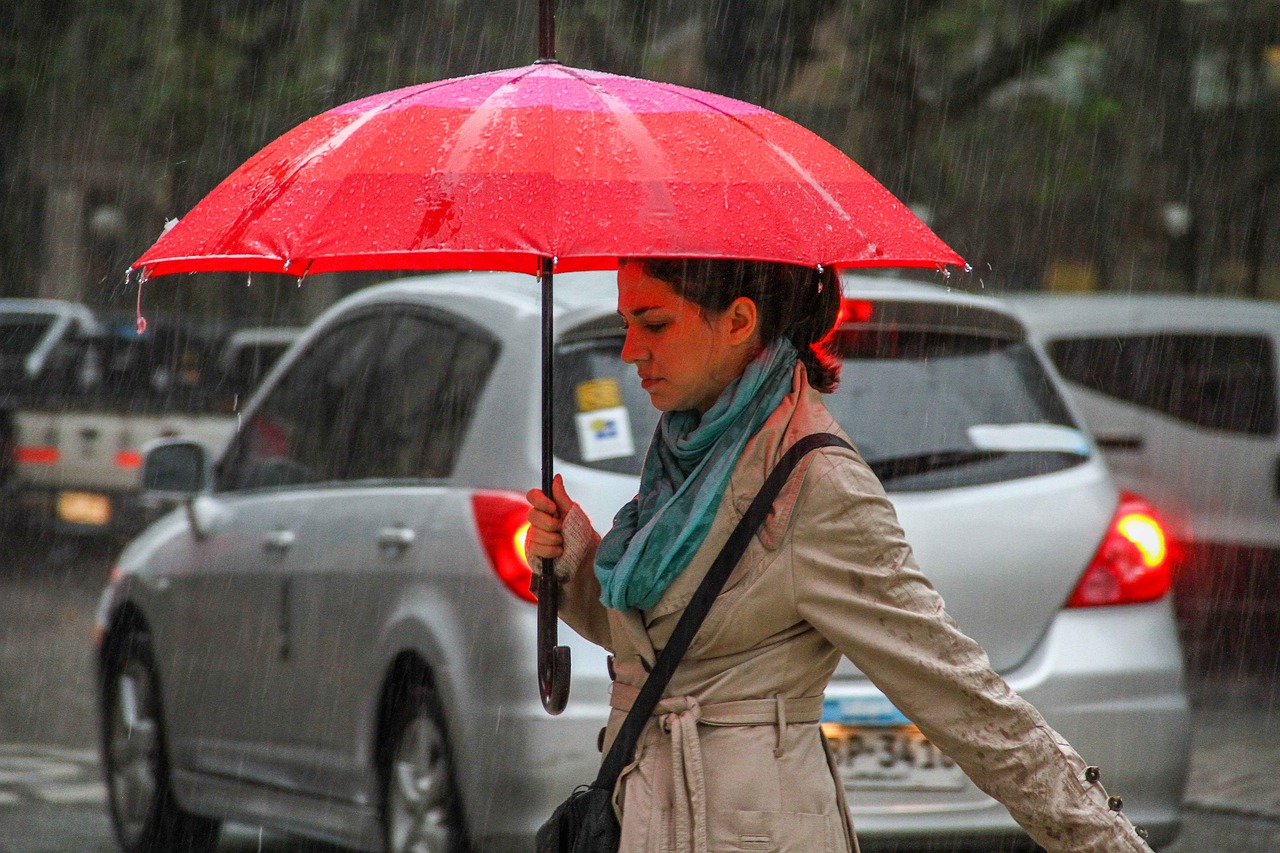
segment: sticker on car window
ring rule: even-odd
[[[628,410],[623,405],[609,408],[578,413],[575,417],[582,459],[586,462],[632,456],[635,451]]]
[[[617,379],[610,377],[585,381],[576,386],[576,399],[578,412],[596,412],[602,410],[616,408],[622,406],[621,395]]]

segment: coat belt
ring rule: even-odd
[[[739,700],[701,705],[694,697],[669,697],[660,701],[653,715],[662,729],[670,735],[673,794],[673,825],[677,853],[708,853],[706,796],[702,756],[697,729],[698,724],[720,726],[778,725],[776,756],[781,757],[786,726],[790,723],[817,723],[822,716],[823,695],[787,698],[778,695],[771,699]],[[639,693],[639,688],[614,682],[609,703],[614,710],[628,711]]]
[[[813,696],[785,698],[781,700],[781,715],[778,698],[740,700],[703,704],[699,704],[701,711],[699,722],[705,725],[729,726],[742,725],[765,725],[799,723],[815,723],[821,720],[824,696]],[[613,682],[609,705],[614,709],[625,712],[629,711],[639,693],[639,688],[619,682]],[[672,703],[688,702],[685,698],[663,699],[655,709],[654,716],[662,716],[670,712]]]

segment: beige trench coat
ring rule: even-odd
[[[656,851],[848,851],[857,849],[839,782],[819,733],[822,695],[841,654],[848,656],[927,737],[960,765],[977,785],[1002,803],[1034,839],[1051,852],[1149,851],[1125,816],[1108,809],[1106,791],[1085,779],[1085,761],[990,669],[985,652],[946,615],[941,598],[918,568],[882,486],[856,452],[824,447],[803,460],[716,601],[676,672],[615,793],[625,853]],[[843,434],[798,366],[792,391],[745,448],[703,548],[651,611],[622,613],[604,608],[591,566],[598,537],[577,506],[564,519],[565,554],[557,568],[566,581],[561,617],[579,633],[614,653],[616,675],[605,742],[607,750],[656,657],[716,554],[777,460],[799,437],[816,432]]]

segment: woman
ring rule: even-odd
[[[818,733],[823,691],[843,653],[987,793],[1001,801],[1032,837],[1049,851],[1148,851],[1148,847],[1065,741],[991,670],[986,655],[946,614],[939,596],[917,567],[884,490],[856,451],[826,447],[802,460],[713,607],[676,671],[615,792],[624,851],[857,850],[839,779]],[[576,631],[613,653],[615,678],[605,750],[713,557],[779,457],[800,437],[821,431],[844,435],[818,396],[835,388],[840,363],[820,344],[836,323],[841,293],[834,272],[758,262],[645,260],[620,265],[618,309],[627,330],[622,353],[663,415],[645,460],[639,496],[622,509],[602,541],[556,477],[552,496],[530,490],[528,554],[554,560],[565,585],[560,614]]]

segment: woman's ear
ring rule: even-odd
[[[724,315],[728,322],[729,343],[736,346],[751,342],[755,337],[758,330],[758,309],[754,301],[747,297],[742,296],[735,299],[727,308]]]

